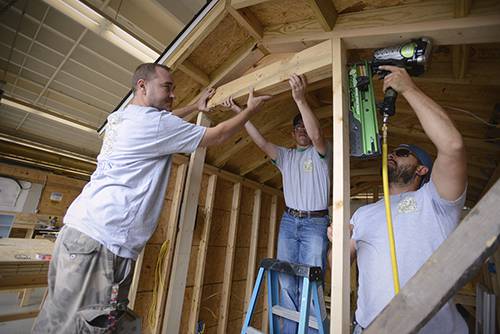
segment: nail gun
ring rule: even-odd
[[[386,90],[383,102],[376,104],[374,94],[372,77],[376,74],[382,79],[390,72],[379,69],[383,65],[391,65],[405,68],[410,75],[419,76],[425,72],[431,51],[431,41],[426,38],[419,38],[399,45],[375,50],[372,60],[359,63],[349,66],[348,73],[350,100],[350,132],[351,156],[363,158],[370,158],[380,155],[381,149],[376,113],[377,107],[385,117],[394,115],[397,92],[390,88]]]

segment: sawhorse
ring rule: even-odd
[[[327,334],[329,330],[329,323],[326,312],[323,295],[322,278],[322,272],[320,267],[315,267],[304,265],[295,264],[268,258],[262,260],[245,319],[242,329],[241,334],[246,334],[263,333],[249,325],[251,321],[259,291],[263,281],[265,272],[267,271],[269,334],[280,334],[279,317],[285,318],[298,323],[298,334],[306,334],[309,327],[318,329],[319,334]],[[281,273],[302,277],[302,291],[300,299],[300,312],[286,309],[278,304],[279,290],[278,275]],[[311,303],[311,296],[313,303],[315,316],[309,316],[309,311]]]

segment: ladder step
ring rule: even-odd
[[[272,313],[278,316],[294,321],[298,323],[300,320],[300,314],[299,312],[290,310],[278,305],[276,305],[272,307]],[[309,316],[309,326],[310,328],[319,329],[318,323],[316,317],[312,316]]]
[[[246,333],[247,334],[266,334],[252,327],[248,327]]]

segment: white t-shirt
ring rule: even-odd
[[[130,105],[113,113],[108,118],[107,128],[101,151],[97,159],[97,167],[90,180],[81,193],[70,206],[64,218],[64,223],[102,243],[113,253],[122,257],[136,259],[138,255],[155,230],[157,221],[164,203],[164,196],[170,173],[171,155],[175,153],[191,153],[197,148],[207,128],[189,123],[167,111],[161,111],[155,108]]]
[[[458,224],[462,207],[465,201],[465,191],[456,201],[448,201],[440,197],[432,181],[422,186],[419,190],[390,196],[399,277],[401,288],[413,276],[447,237],[451,234]],[[359,284],[356,320],[363,328],[367,327],[390,301],[394,295],[394,291],[384,202],[383,199],[375,203],[357,209],[350,222],[354,226],[352,238],[356,244],[357,261],[359,270]],[[419,334],[463,334],[469,332],[465,323],[452,302],[448,302],[441,309],[421,330]]]
[[[331,146],[328,142],[326,154],[323,158],[312,145],[305,149],[287,148],[277,146],[277,158],[273,162],[280,170],[282,174],[283,188],[286,206],[298,210],[311,211],[324,210],[328,208],[330,189],[330,178],[332,163],[332,151]]]

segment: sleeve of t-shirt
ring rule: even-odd
[[[284,147],[276,146],[277,150],[277,155],[276,160],[272,160],[272,163],[278,167],[281,171],[287,157],[288,151],[288,149]]]
[[[437,220],[442,224],[446,234],[450,233],[454,229],[458,223],[460,218],[462,208],[463,208],[466,198],[466,188],[457,200],[451,201],[447,200],[441,197],[438,192],[435,185],[431,180],[425,184],[422,188],[427,194],[430,197],[434,211],[441,218]]]
[[[159,119],[158,129],[156,139],[159,152],[162,155],[178,153],[193,153],[199,145],[206,131],[206,127],[199,126],[185,121],[169,112],[163,112]]]

